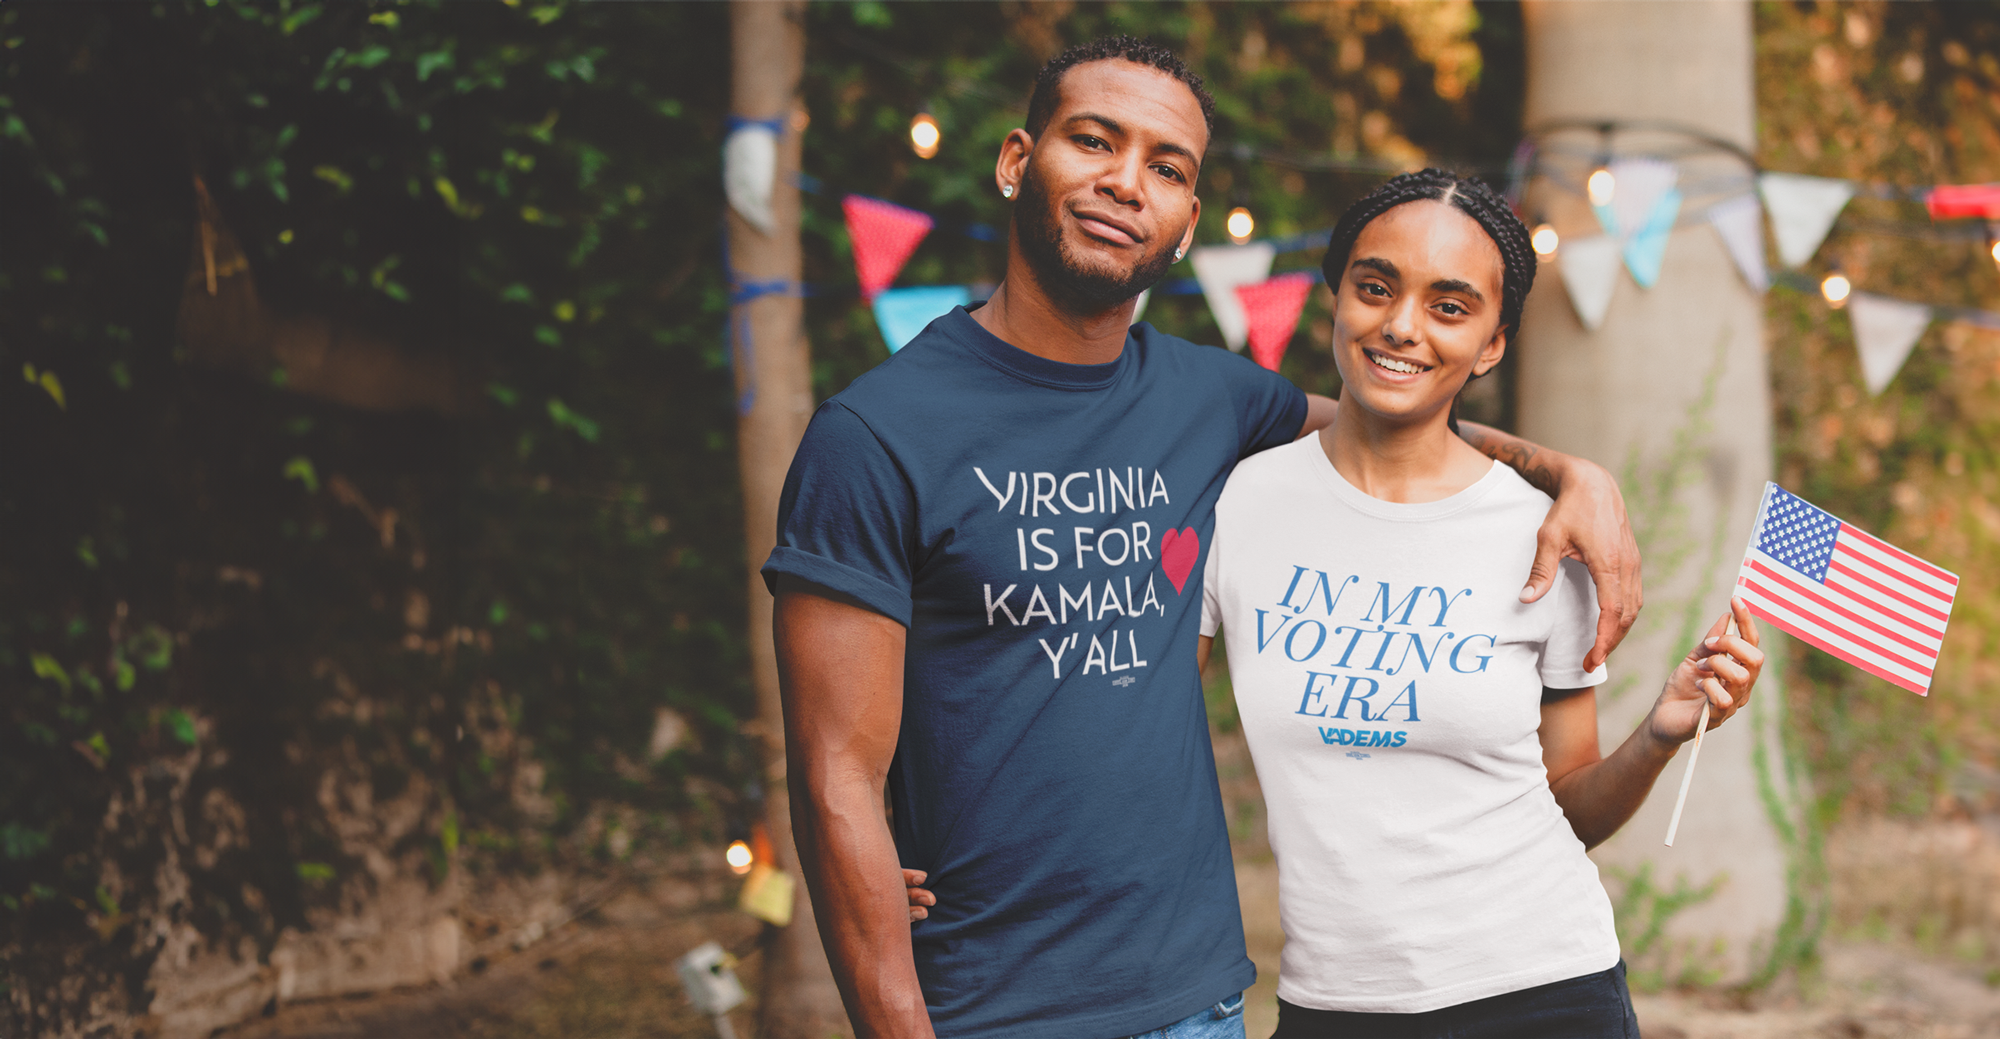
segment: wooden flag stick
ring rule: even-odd
[[[1699,755],[1709,716],[1710,703],[1705,693],[1697,729],[1688,763],[1684,772],[1664,843],[1669,847],[1673,845]]]

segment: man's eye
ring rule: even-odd
[[[1153,167],[1156,172],[1170,180],[1178,182],[1184,179],[1180,171],[1176,168],[1169,165],[1162,164]]]
[[[1089,135],[1078,135],[1075,139],[1079,144],[1087,148],[1109,148],[1102,139]]]
[[[1387,297],[1389,293],[1386,287],[1378,283],[1370,282],[1364,282],[1360,284],[1360,290],[1366,294],[1382,297]]]
[[[1457,316],[1467,313],[1464,309],[1457,304],[1452,302],[1440,303],[1440,309],[1449,316]]]

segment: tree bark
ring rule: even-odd
[[[730,335],[739,413],[739,458],[744,505],[750,660],[759,713],[754,729],[764,746],[765,819],[778,861],[774,865],[799,879],[786,784],[782,711],[772,633],[773,601],[758,571],[775,544],[777,504],[782,484],[813,409],[808,346],[803,329],[799,193],[795,179],[800,167],[804,109],[799,94],[804,62],[803,0],[737,0],[732,6],[732,115],[749,120],[782,119],[772,203],[774,226],[768,235],[731,210],[726,217],[732,286],[760,283],[787,286],[734,304],[730,314]],[[805,884],[798,882],[792,923],[767,934],[761,991],[760,1037],[813,1039],[852,1032],[818,934]]]
[[[1611,662],[1612,681],[1600,692],[1601,737],[1608,747],[1622,741],[1651,704],[1663,675],[1725,607],[1773,455],[1761,299],[1741,279],[1717,234],[1696,222],[1672,232],[1656,286],[1644,290],[1621,270],[1607,318],[1595,333],[1580,324],[1560,278],[1566,249],[1544,263],[1525,313],[1518,372],[1520,433],[1549,447],[1591,458],[1621,475],[1646,563],[1646,614]],[[1681,215],[1753,187],[1743,159],[1679,132],[1647,130],[1636,121],[1671,122],[1750,151],[1755,148],[1752,16],[1744,0],[1600,4],[1535,1],[1524,7],[1528,71],[1525,124],[1531,132],[1560,120],[1626,122],[1608,141],[1590,126],[1545,138],[1544,156],[1565,166],[1563,182],[1545,176],[1529,183],[1523,215],[1555,225],[1565,245],[1603,231],[1579,190],[1597,155],[1677,153],[1685,202]],[[1631,872],[1650,864],[1657,888],[1722,882],[1714,895],[1672,916],[1660,947],[1668,959],[1641,967],[1745,980],[1785,914],[1789,854],[1771,813],[1791,811],[1777,727],[1784,699],[1777,668],[1769,668],[1747,711],[1708,737],[1675,847],[1661,846],[1683,763],[1672,764],[1643,807],[1617,836],[1592,853],[1600,864]],[[1609,870],[1605,878],[1615,898],[1624,880]],[[1642,932],[1650,920],[1626,921]]]

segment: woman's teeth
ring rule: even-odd
[[[1368,357],[1376,364],[1388,370],[1404,374],[1417,374],[1427,370],[1428,367],[1402,361],[1372,352],[1368,352]]]

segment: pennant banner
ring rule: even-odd
[[[1768,482],[1737,581],[1737,594],[1755,616],[1851,664],[1920,695],[1928,695],[1958,583],[1956,575],[1874,537]]]
[[[1585,328],[1594,332],[1600,328],[1606,316],[1615,288],[1620,260],[1620,250],[1617,242],[1609,236],[1594,236],[1584,239],[1563,242],[1559,256],[1560,273],[1571,302]]]
[[[1622,241],[1631,239],[1651,223],[1656,204],[1678,184],[1678,168],[1671,162],[1657,159],[1628,158],[1612,161],[1607,168],[1613,178],[1613,197],[1607,206],[1592,206],[1606,232]]]
[[[776,133],[771,127],[760,123],[745,123],[729,134],[724,145],[723,177],[726,197],[732,209],[760,231],[768,235],[773,229],[772,198],[776,165]]]
[[[1746,284],[1759,293],[1767,291],[1771,283],[1766,263],[1762,230],[1762,208],[1754,194],[1743,194],[1712,205],[1707,212],[1708,221],[1721,239]]]
[[[1294,332],[1306,301],[1318,277],[1308,272],[1297,272],[1274,277],[1255,285],[1239,285],[1233,290],[1247,318],[1247,339],[1251,356],[1259,365],[1276,372]]]
[[[1758,176],[1758,189],[1769,212],[1781,262],[1788,268],[1800,267],[1810,260],[1830,230],[1833,223],[1855,192],[1855,185],[1844,180],[1780,173],[1763,173]]]
[[[879,329],[891,354],[895,354],[935,319],[948,313],[954,308],[970,303],[970,291],[965,285],[913,287],[883,290],[873,299],[873,309]]]
[[[1926,199],[1927,208],[1933,220],[1964,218],[2000,219],[2000,184],[1982,184],[1978,185],[1940,185],[1933,188]]]
[[[932,218],[924,213],[880,200],[857,195],[846,195],[842,201],[863,299],[872,301],[893,282],[917,246],[935,225]]]
[[[1865,381],[1871,395],[1879,395],[1892,380],[1931,321],[1933,311],[1928,305],[1907,302],[1869,293],[1854,292],[1848,299],[1847,306]]]
[[[1677,188],[1670,188],[1654,201],[1645,222],[1623,245],[1621,252],[1627,268],[1640,287],[1650,288],[1657,283],[1667,245],[1680,211],[1683,198]]]
[[[1131,321],[1134,325],[1139,322],[1148,305],[1152,289],[1143,290],[1136,298]]]
[[[1231,350],[1241,352],[1247,340],[1247,318],[1234,291],[1238,286],[1253,285],[1267,280],[1276,255],[1276,249],[1269,243],[1253,243],[1245,245],[1209,246],[1192,249],[1189,257],[1194,267],[1197,280],[1226,343]]]

